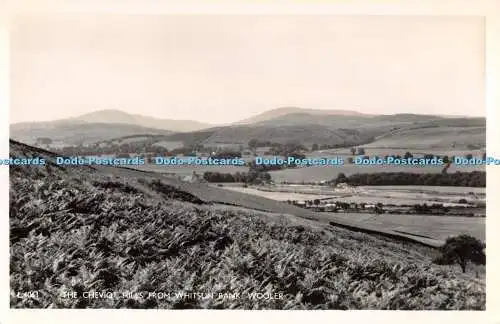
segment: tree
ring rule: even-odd
[[[348,159],[348,163],[351,164],[353,164],[353,160],[354,161],[352,157],[349,157]]]
[[[248,147],[255,152],[256,148],[257,148],[258,140],[256,139],[251,139],[248,143]]]
[[[304,145],[297,141],[288,141],[282,146],[283,152],[284,150],[283,155],[289,155],[289,154],[294,152],[298,152],[302,150],[307,151],[307,149]]]
[[[486,245],[478,239],[466,234],[462,234],[460,235],[448,238],[445,243],[440,249],[441,254],[435,261],[435,263],[442,264],[452,264],[456,263],[460,265],[463,273],[465,273],[468,262],[470,261],[476,264],[486,264],[486,257],[484,251]]]
[[[293,157],[295,159],[305,159],[306,157],[306,155],[302,153],[297,152],[293,152],[289,154],[288,153],[288,157]]]
[[[405,159],[412,158],[413,158],[413,154],[411,152],[407,151],[404,156]]]
[[[39,145],[46,145],[44,146],[49,147],[49,145],[53,144],[53,142],[51,138],[45,137],[40,137],[36,139],[36,143]]]
[[[363,148],[358,148],[358,155],[365,155],[365,149]]]
[[[319,149],[319,145],[316,143],[315,142],[312,146],[311,150],[313,151],[317,151]]]
[[[337,183],[335,184],[343,183],[348,181],[348,179],[345,174],[341,172],[342,173],[339,173],[337,177],[335,182]]]

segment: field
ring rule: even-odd
[[[226,173],[247,172],[249,167],[241,166],[208,166],[199,165],[201,166],[193,165],[178,166],[164,165],[146,164],[139,166],[130,166],[139,170],[149,171],[179,175],[180,176],[188,176],[193,174],[193,171],[197,173],[202,174],[205,172],[221,172]]]
[[[439,266],[431,263],[436,254],[434,249],[377,235],[369,235],[332,226],[318,214],[255,196],[240,194],[199,184],[180,184],[174,187],[175,180],[153,174],[113,167],[85,168],[59,168],[51,164],[47,167],[16,166],[10,168],[10,266],[11,308],[150,308],[183,309],[193,308],[228,309],[485,309],[484,266],[474,266],[465,274],[456,266]],[[240,294],[235,299],[213,298],[160,298],[153,296],[155,292],[192,293],[203,292]],[[18,156],[40,155],[40,151],[11,142],[11,154]],[[116,298],[82,298],[83,292],[122,292]],[[281,293],[279,299],[261,299],[253,297],[252,293]],[[39,298],[19,298],[17,292],[39,290]],[[64,292],[77,292],[78,298],[63,298]],[[221,205],[215,200],[225,200],[241,207]],[[265,212],[249,209],[253,204],[269,211]],[[133,297],[123,297],[123,293],[134,293]]]
[[[437,194],[460,194],[471,193],[479,195],[486,195],[486,188],[468,187],[454,187],[446,186],[448,187],[434,186],[363,186],[364,189],[373,189],[382,191],[385,190],[413,191],[427,192]]]
[[[273,180],[277,183],[288,182],[292,183],[311,182],[315,182],[335,179],[339,173],[343,173],[348,176],[355,173],[397,172],[430,173],[441,173],[442,166],[411,167],[399,166],[360,166],[348,164],[337,166],[333,165],[329,166],[315,166],[291,168],[277,171],[271,171],[270,174]],[[247,172],[249,167],[239,166],[205,166],[189,165],[177,166],[163,165],[148,164],[139,166],[132,166],[140,170],[179,174],[184,176],[190,175],[194,172],[201,173],[208,171],[225,173]],[[453,165],[448,169],[450,173],[458,171],[465,172],[469,172],[477,170],[485,170],[485,168],[480,166],[459,166]],[[351,155],[345,154],[322,154],[318,153],[317,155],[313,154],[308,156],[312,157],[319,156],[329,158],[340,156],[346,160]],[[245,162],[253,161],[256,157],[247,157],[242,158]],[[265,154],[264,158],[272,157]]]
[[[149,137],[147,136],[134,136],[132,137],[120,138],[111,142],[111,144],[128,144],[133,143],[139,141],[145,141],[149,139]]]
[[[352,187],[347,190],[325,186],[305,185],[280,185],[252,187],[245,188],[240,185],[232,184],[223,184],[226,189],[247,193],[281,201],[292,200],[319,199],[327,198],[347,202],[356,202],[377,203],[402,205],[406,204],[410,205],[427,203],[428,204],[440,203],[450,206],[467,206],[457,202],[461,199],[465,199],[469,202],[485,203],[485,188],[455,187],[421,186],[366,186]]]
[[[183,147],[183,142],[179,141],[160,141],[155,143],[152,145],[159,146],[160,146],[166,149],[167,150],[172,150]]]
[[[356,148],[360,147],[365,148],[366,155],[372,156],[399,155],[403,156],[408,151],[415,156],[422,156],[426,154],[432,154],[441,156],[448,155],[449,157],[454,156],[464,156],[469,153],[471,153],[476,156],[480,156],[486,151],[483,149],[478,150],[474,149],[454,149],[449,147],[445,148],[408,148],[403,146],[387,147],[382,147],[361,145],[356,147]],[[309,156],[323,156],[336,155],[346,157],[344,158],[352,157],[352,153],[350,148],[342,148],[340,149],[321,150],[308,153]]]
[[[343,173],[348,176],[357,173],[397,172],[428,173],[441,173],[443,166],[437,166],[414,167],[394,166],[378,166],[374,165],[364,166],[360,166],[349,164],[341,166],[315,166],[287,169],[272,172],[271,174],[274,181],[278,183],[285,182],[292,182],[296,183],[305,182],[314,182],[335,179],[339,173]],[[477,170],[483,170],[486,168],[480,166],[466,167],[461,167],[453,165],[448,169],[449,174],[458,171],[465,172],[469,172]]]
[[[313,166],[305,168],[286,169],[272,172],[273,180],[278,183],[286,181],[295,183],[321,181],[334,179],[342,172],[348,176],[355,173],[395,172],[430,173],[441,173],[443,166],[408,167],[404,166],[390,165],[381,166],[373,165],[360,166],[347,163],[349,157],[353,157],[351,150],[348,148],[341,149],[322,150],[307,153],[307,157],[314,158],[322,157],[327,158],[331,158],[340,157],[344,159],[344,165],[340,166]],[[403,156],[408,150],[416,157],[422,157],[426,154],[432,154],[442,156],[446,155],[450,156],[464,156],[470,153],[477,157],[481,157],[485,150],[461,150],[449,148],[448,149],[426,148],[382,148],[375,146],[360,145],[365,148],[365,154],[371,157],[377,156],[382,157],[389,155],[399,155]],[[448,170],[449,174],[460,170],[461,172],[482,171],[486,170],[484,166],[460,166],[452,164]]]
[[[444,147],[451,147],[454,145],[477,145],[480,147],[485,147],[485,126],[471,127],[439,126],[441,127],[425,128],[421,127],[414,129],[403,130],[394,132],[366,145],[367,148],[372,147],[384,147],[391,148],[404,146],[406,148],[425,149],[435,147],[443,148]]]
[[[457,233],[466,233],[484,241],[485,239],[485,229],[486,223],[485,218],[473,217],[438,216],[422,215],[386,214],[374,215],[347,213],[337,213],[336,216],[367,225],[389,227],[396,231],[400,231],[424,236],[436,239],[445,240],[451,236],[457,235]]]
[[[256,188],[244,188],[240,186],[234,186],[225,184],[221,184],[225,187],[223,188],[230,190],[249,194],[263,197],[279,201],[294,200],[303,200],[316,199],[331,198],[331,195],[313,194],[302,193],[290,192],[283,192],[263,191]]]
[[[224,188],[280,201],[293,200],[333,199],[344,202],[371,203],[395,204],[399,205],[406,204],[410,205],[427,203],[429,205],[436,203],[441,203],[448,206],[467,206],[463,204],[456,203],[460,198],[469,201],[485,202],[485,188],[450,187],[390,186],[369,186],[357,187],[350,192],[317,186],[308,186],[294,185],[292,186],[277,186],[273,187],[275,191],[264,191],[257,188],[244,188],[240,186],[228,186]],[[475,217],[440,216],[428,215],[382,214],[381,215],[356,213],[325,213],[336,220],[341,219],[348,220],[359,224],[385,228],[390,228],[391,230],[420,235],[424,235],[430,238],[444,241],[447,237],[463,233],[467,233],[485,241],[485,218]]]

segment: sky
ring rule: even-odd
[[[238,15],[145,15],[80,13],[73,14],[17,16],[11,26],[11,102],[10,119],[12,123],[61,119],[103,109],[113,109],[160,118],[195,120],[210,123],[227,123],[243,119],[268,110],[285,106],[309,108],[354,110],[371,114],[418,113],[425,114],[485,116],[485,30],[483,17],[433,16]]]

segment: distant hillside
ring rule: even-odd
[[[176,132],[185,132],[194,131],[214,126],[212,125],[192,120],[161,119],[135,114],[129,114],[125,112],[117,110],[101,110],[94,112],[88,113],[77,117],[68,119],[67,121],[73,121],[93,123],[99,122],[102,123],[111,123],[132,124],[145,127],[169,130]]]
[[[448,118],[443,116],[433,115],[412,114],[410,113],[403,113],[399,114],[378,115],[373,116],[373,120],[378,120],[383,121],[412,123],[415,122],[424,122],[436,120],[442,120]]]
[[[320,125],[311,124],[307,125],[294,125],[279,127],[263,125],[251,125],[228,127],[220,128],[204,141],[204,144],[227,143],[238,143],[247,144],[249,140],[254,138],[263,141],[268,141],[280,143],[285,143],[289,141],[297,141],[307,145],[315,143],[320,144],[340,144],[346,142],[354,143],[352,145],[359,143],[363,143],[369,140],[369,136],[355,129],[333,129]]]
[[[437,125],[444,125],[448,124],[464,126],[482,126],[486,123],[485,118],[477,117],[470,117],[450,118],[431,115],[405,114],[383,115],[324,115],[301,112],[302,113],[291,113],[272,118],[255,123],[259,125],[293,125],[316,124],[334,127],[368,127],[394,125],[394,123],[401,125],[428,123],[433,123]]]
[[[417,125],[420,127],[412,127],[396,130],[378,138],[377,140],[364,146],[368,148],[408,148],[419,149],[442,148],[467,149],[482,149],[486,147],[486,127],[478,126],[465,127],[461,126],[441,126]]]
[[[272,127],[277,127],[300,126],[305,127],[311,125],[320,125],[332,130],[343,128],[355,129],[365,135],[370,137],[373,136],[379,136],[384,134],[392,129],[397,127],[401,128],[412,124],[412,120],[406,120],[403,118],[395,120],[394,117],[384,118],[379,118],[379,116],[352,116],[330,115],[318,115],[302,113],[297,113],[293,114],[289,114],[267,120],[252,125]]]
[[[356,116],[334,115],[325,115],[305,113],[291,113],[260,121],[253,124],[254,125],[282,126],[293,125],[306,125],[313,124],[334,127],[344,127],[346,126],[350,127],[354,126],[355,127],[371,122],[373,118],[366,116]]]
[[[39,137],[46,137],[51,138],[55,146],[67,145],[90,144],[96,142],[103,141],[115,138],[138,134],[165,135],[173,133],[169,131],[128,124],[110,123],[64,123],[52,124],[44,123],[39,125],[38,123],[30,124],[22,123],[24,124],[14,124],[10,126],[10,137],[16,140],[30,144],[34,144]]]
[[[290,141],[297,141],[309,146],[314,143],[335,145],[347,143],[349,145],[365,145],[369,147],[379,147],[412,148],[412,147],[429,148],[434,147],[452,149],[454,144],[456,148],[468,148],[468,145],[483,145],[486,140],[485,126],[486,122],[484,118],[445,118],[433,116],[408,114],[380,116],[324,116],[305,114],[291,114],[254,124],[248,125],[217,127],[193,132],[177,133],[142,140],[147,141],[181,142],[185,145],[200,144],[207,146],[213,146],[233,144],[237,146],[241,144],[245,145],[253,138],[265,141],[284,143]],[[140,143],[142,138],[138,136],[134,141]],[[369,143],[371,138],[375,139],[376,143]]]
[[[311,114],[297,113],[278,117],[254,124],[229,127],[214,128],[215,132],[204,143],[227,143],[231,142],[246,143],[253,138],[263,141],[285,142],[289,140],[299,141],[305,144],[338,144],[346,142],[355,144],[364,143],[372,137],[380,139],[393,136],[394,142],[386,144],[402,147],[413,142],[419,143],[422,138],[434,139],[432,144],[442,148],[449,148],[453,146],[453,142],[457,142],[455,147],[467,147],[467,145],[483,145],[486,140],[486,123],[485,118],[447,118],[425,115],[404,114],[377,116],[335,116],[331,115],[325,116]]]
[[[292,107],[282,107],[280,108],[276,108],[246,119],[240,121],[234,124],[250,124],[257,123],[290,114],[298,114],[321,115],[327,115],[350,116],[368,116],[366,115],[355,111],[345,110],[329,110],[315,109]]]
[[[11,124],[11,137],[24,142],[33,144],[38,137],[47,137],[58,143],[75,144],[86,144],[128,137],[129,142],[141,142],[141,137],[157,135],[154,141],[181,142],[185,145],[200,144],[207,146],[216,146],[222,144],[246,144],[252,139],[282,143],[290,141],[296,141],[306,145],[318,144],[335,145],[343,144],[350,145],[368,144],[375,137],[378,143],[369,144],[373,147],[412,147],[417,144],[421,146],[431,145],[435,147],[446,148],[474,145],[484,145],[486,138],[486,119],[477,117],[471,118],[462,117],[448,118],[429,115],[407,114],[381,115],[366,115],[355,111],[307,109],[292,107],[284,107],[269,111],[231,125],[211,127],[211,125],[190,121],[162,119],[130,114],[116,110],[102,110],[77,117],[49,122]],[[424,142],[419,139],[429,139]]]
[[[307,125],[292,125],[279,127],[263,125],[247,125],[223,127],[218,127],[200,131],[181,133],[175,133],[170,135],[150,137],[146,139],[138,136],[134,142],[139,143],[142,141],[147,142],[182,142],[186,146],[194,144],[201,144],[205,146],[217,146],[227,144],[246,145],[253,138],[263,141],[268,141],[276,143],[285,143],[291,141],[296,141],[306,145],[319,144],[328,144],[332,145],[346,143],[353,145],[363,144],[369,142],[370,136],[368,132],[365,134],[355,129],[340,128],[334,129],[320,125],[311,124]]]
[[[82,124],[115,124],[119,126],[110,126],[114,128],[123,128],[124,132],[130,135],[130,132],[135,126],[138,131],[146,132],[150,131],[154,133],[161,132],[163,135],[165,130],[172,132],[188,132],[198,130],[214,126],[191,120],[160,119],[151,117],[134,114],[129,114],[119,110],[101,110],[75,117],[45,122],[27,122],[11,124],[11,131],[18,132],[37,130],[41,132],[45,129],[58,129],[66,127],[72,127],[76,124],[78,129],[85,128]],[[89,126],[90,129],[95,126]],[[49,137],[49,135],[42,135]]]

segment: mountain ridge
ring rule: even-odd
[[[168,130],[174,132],[186,132],[199,130],[216,126],[210,124],[192,120],[183,120],[159,118],[137,114],[132,114],[116,109],[104,109],[83,114],[78,116],[50,121],[36,122],[24,122],[11,124],[11,126],[18,127],[42,127],[47,128],[67,124],[99,123],[114,124],[127,124],[162,130]]]
[[[429,127],[446,127],[453,136],[459,128],[486,127],[486,119],[479,117],[454,118],[406,113],[387,115],[368,115],[353,111],[337,110],[306,109],[294,107],[281,107],[235,123],[216,125],[205,124],[189,120],[178,120],[160,119],[111,109],[97,111],[74,117],[48,122],[18,123],[10,125],[11,138],[33,144],[38,137],[48,137],[60,143],[75,144],[82,142],[88,144],[137,134],[176,135],[169,138],[180,137],[183,142],[201,142],[212,145],[220,143],[246,143],[252,138],[274,142],[298,141],[310,145],[315,143],[337,145],[349,143],[353,145],[366,144],[370,138],[378,137],[397,129],[423,128],[422,133],[429,132]],[[481,135],[475,131],[476,143]],[[197,136],[198,132],[207,133],[206,136]],[[165,129],[168,123],[172,129]]]
[[[341,118],[350,117],[357,118],[381,118],[388,119],[415,118],[433,119],[448,118],[465,118],[469,119],[486,118],[478,116],[437,115],[406,113],[388,114],[369,114],[363,113],[353,110],[304,108],[289,106],[291,107],[281,107],[269,110],[238,121],[226,123],[214,124],[188,119],[175,119],[161,118],[137,114],[133,114],[117,109],[104,109],[86,113],[78,116],[48,121],[20,122],[11,123],[11,127],[48,127],[48,128],[63,124],[96,123],[125,124],[131,124],[150,128],[154,128],[176,132],[188,132],[195,131],[217,127],[234,126],[245,124],[256,124],[264,122],[270,122],[274,119],[278,120],[289,117],[319,118],[319,116],[337,116]],[[311,122],[305,121],[306,124]]]
[[[322,115],[327,115],[350,116],[370,116],[369,114],[365,114],[357,111],[352,110],[330,109],[324,109],[304,108],[289,106],[291,107],[281,107],[269,110],[250,117],[241,120],[234,123],[235,124],[251,124],[256,123],[267,120],[284,116],[290,114],[299,114]]]

